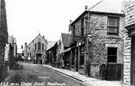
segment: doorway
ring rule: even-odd
[[[108,56],[107,60],[107,64],[106,68],[107,66],[106,70],[107,68],[106,73],[106,80],[121,80],[122,72],[122,64],[118,64],[117,61],[117,57],[118,59],[117,54],[118,50],[117,47],[108,47],[107,51],[108,49],[107,54],[108,54],[107,58]]]
[[[42,62],[42,54],[38,53],[37,55],[36,53],[36,62],[37,64],[41,64]]]
[[[131,85],[135,85],[135,36],[132,36],[131,39]]]

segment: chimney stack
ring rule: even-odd
[[[85,5],[85,11],[89,10],[88,9],[88,5]]]
[[[72,20],[70,20],[70,25],[72,22]]]

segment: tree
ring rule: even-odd
[[[0,62],[3,62],[4,58],[4,56],[5,46],[8,41],[8,36],[7,25],[6,12],[5,5],[5,1],[3,0],[1,0],[1,4],[0,15],[1,16],[0,19]]]

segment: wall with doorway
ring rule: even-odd
[[[120,72],[113,74],[117,77],[111,78],[109,79],[115,80],[119,79],[120,81],[122,74],[123,57],[124,52],[123,47],[124,49],[124,42],[123,38],[124,32],[123,34],[124,26],[124,17],[120,16],[116,16],[119,17],[119,31],[118,35],[109,35],[107,34],[108,28],[107,30],[108,26],[107,28],[108,22],[108,16],[110,15],[102,15],[96,14],[92,14],[90,18],[90,22],[93,22],[89,24],[91,25],[90,26],[89,33],[91,33],[91,37],[89,39],[92,41],[89,41],[89,57],[91,57],[93,58],[90,58],[91,64],[91,77],[99,78],[103,77],[103,79],[108,79],[105,77],[110,77],[114,76],[109,74],[111,73],[108,72],[112,71],[116,72],[115,69],[119,71]],[[108,47],[116,47],[117,49],[116,62],[115,62],[111,65],[110,63],[109,66],[109,67],[107,66],[108,64]],[[111,68],[115,70],[106,70],[107,67],[109,68],[111,67]],[[104,67],[100,67],[103,65],[104,65]],[[113,65],[114,63],[117,65]],[[109,73],[108,74],[108,75],[105,74]],[[116,76],[119,75],[119,77]],[[121,65],[118,65],[119,64]],[[119,69],[116,69],[117,68]]]

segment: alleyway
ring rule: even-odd
[[[20,65],[24,65],[23,66],[19,66],[18,70],[9,70],[9,73],[7,78],[6,78],[5,82],[9,82],[11,84],[9,85],[13,84],[15,84],[11,86],[17,86],[20,84],[21,84],[20,86],[35,86],[33,85],[38,86],[86,86],[84,85],[78,81],[76,81],[76,80],[61,74],[62,73],[56,72],[57,71],[51,69],[47,67],[45,67],[39,64],[35,64],[25,63],[19,62]]]

